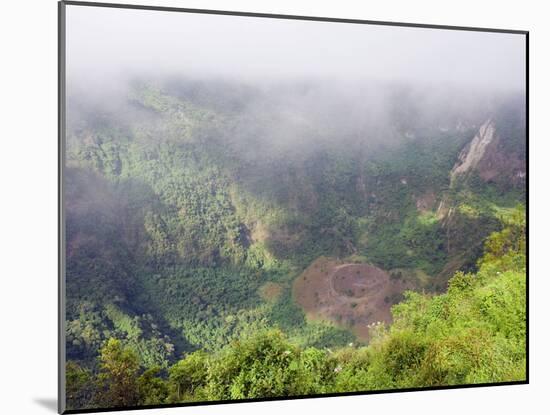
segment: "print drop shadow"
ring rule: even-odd
[[[34,401],[35,403],[48,410],[51,412],[57,412],[57,399],[53,398],[35,398]]]

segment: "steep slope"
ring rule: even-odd
[[[495,116],[486,120],[481,126],[473,138],[463,147],[450,173],[449,189],[444,192],[436,210],[436,214],[446,235],[446,249],[450,259],[438,277],[442,278],[451,275],[460,268],[473,269],[472,259],[480,255],[481,245],[479,241],[484,240],[489,233],[499,228],[498,217],[504,211],[525,202],[525,125],[522,113],[522,102],[511,101],[501,105]]]
[[[493,121],[489,119],[481,127],[476,135],[461,152],[456,163],[450,173],[451,185],[452,186],[458,175],[468,174],[467,173],[480,167],[480,161],[485,157],[488,147],[495,140],[495,127]]]
[[[509,180],[513,185],[517,185],[522,182],[526,175],[525,168],[525,161],[519,153],[505,150],[502,139],[498,136],[494,121],[489,118],[480,128],[477,134],[472,140],[461,152],[455,165],[450,174],[451,188],[460,176],[466,176],[474,172],[485,182],[492,182],[505,180]]]

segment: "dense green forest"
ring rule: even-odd
[[[375,105],[348,98],[307,83],[272,89],[228,82],[181,80],[131,82],[126,95],[113,97],[109,104],[69,96],[65,176],[66,226],[66,386],[68,409],[252,398],[520,380],[525,379],[526,274],[525,229],[525,118],[522,93],[466,98],[456,92],[444,97],[395,85]],[[347,319],[321,319],[297,302],[293,282],[320,256],[345,264],[371,264],[405,288],[384,299],[392,317],[384,321],[369,321],[367,336],[358,336]],[[370,107],[383,108],[383,116]]]

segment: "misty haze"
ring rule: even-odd
[[[64,176],[66,243],[66,392],[68,409],[102,408],[502,382],[525,381],[525,242],[526,166],[525,35],[514,34],[75,6],[67,6],[67,116]]]

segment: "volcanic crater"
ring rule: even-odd
[[[384,270],[373,265],[364,263],[347,263],[343,261],[324,257],[319,257],[293,282],[293,295],[295,300],[304,310],[308,319],[329,321],[338,325],[350,328],[360,340],[368,340],[370,326],[379,322],[391,323],[391,306],[400,300],[403,291],[412,288],[412,284],[399,274],[391,274]]]

